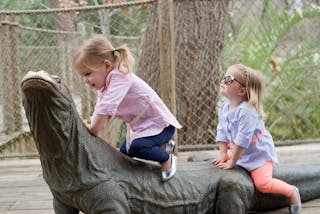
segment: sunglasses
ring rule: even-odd
[[[223,77],[221,81],[222,81],[227,85],[233,84],[231,83],[234,81],[238,82],[241,86],[245,87],[245,85],[240,82],[236,79],[235,78],[235,77],[231,75],[227,75]]]

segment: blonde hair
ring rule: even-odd
[[[73,58],[73,67],[76,69],[84,66],[89,69],[93,70],[107,59],[108,60],[115,65],[116,65],[119,70],[125,73],[133,72],[132,71],[134,63],[134,59],[129,49],[125,44],[115,49],[110,42],[105,38],[101,36],[95,36],[84,42],[84,43],[77,51]],[[127,70],[120,69],[123,65]]]
[[[235,77],[246,88],[246,98],[249,104],[253,106],[264,120],[268,117],[267,116],[263,109],[262,97],[263,89],[262,75],[258,71],[246,66],[242,64],[235,64],[235,65],[230,66],[235,68],[236,72]]]

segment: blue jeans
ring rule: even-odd
[[[120,152],[131,157],[136,157],[142,159],[156,161],[160,163],[163,163],[169,159],[169,156],[167,152],[162,148],[160,146],[166,143],[171,139],[174,134],[175,130],[175,126],[170,125],[164,129],[160,134],[153,136],[146,137],[140,138],[133,140],[129,150],[129,154],[127,153],[126,148],[126,140],[123,141],[120,147]]]

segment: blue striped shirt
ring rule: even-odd
[[[229,101],[225,101],[222,105],[220,109],[219,116],[219,120],[217,130],[216,142],[223,142],[230,143],[232,142],[241,147],[245,150],[236,164],[250,171],[251,171],[261,166],[271,159],[274,163],[278,163],[278,160],[274,145],[273,139],[269,132],[265,128],[264,122],[261,117],[257,112],[248,102],[244,101],[240,103],[237,107],[230,111],[229,110]]]

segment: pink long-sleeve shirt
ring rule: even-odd
[[[93,115],[93,119],[95,115],[102,115],[109,116],[109,118],[117,118],[123,120],[130,128],[130,143],[135,139],[143,137],[152,136],[161,133],[164,128],[170,125],[180,129],[182,127],[175,117],[170,111],[155,91],[144,81],[133,73],[125,74],[117,69],[113,69],[107,76],[105,82],[105,87],[98,91],[98,96]],[[133,120],[135,120],[133,124],[131,124]]]

